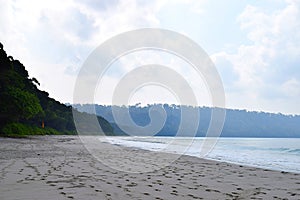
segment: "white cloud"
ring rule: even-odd
[[[112,96],[116,86],[122,78],[132,72],[132,70],[145,65],[158,64],[169,68],[180,74],[192,89],[199,105],[203,105],[212,106],[210,94],[202,78],[193,67],[182,59],[172,54],[167,53],[167,52],[151,50],[143,50],[128,54],[122,57],[110,66],[105,75],[101,78],[101,82],[98,83],[96,102],[100,104],[111,104],[112,100]],[[141,104],[164,102],[176,103],[176,98],[170,92],[166,92],[168,87],[171,87],[172,83],[165,85],[157,85],[153,86],[153,82],[148,85],[138,91],[138,92],[131,101],[132,104],[138,103],[138,100],[143,100]],[[160,77],[165,80],[167,79],[172,80],[172,76],[169,74],[159,74],[159,72],[152,70],[153,73],[157,73],[156,77]],[[187,90],[182,83],[181,93]]]
[[[251,109],[266,109],[270,111],[281,111],[295,113],[300,113],[300,107],[295,103],[293,110],[286,107],[286,103],[279,101],[275,103],[274,98],[281,99],[286,95],[285,91],[293,90],[293,94],[299,94],[295,91],[296,87],[295,85],[300,79],[300,20],[300,1],[286,1],[286,5],[284,8],[270,11],[266,11],[262,8],[254,6],[248,5],[238,18],[238,21],[242,30],[247,33],[250,44],[243,44],[238,47],[237,53],[231,53],[221,52],[212,56],[215,61],[223,60],[223,63],[219,63],[218,69],[225,68],[224,59],[229,67],[230,66],[234,74],[238,75],[231,87],[227,87],[228,102],[230,107],[235,107],[238,101],[245,103],[238,103],[241,107],[245,107]],[[295,102],[293,99],[285,99],[286,101]],[[267,106],[264,104],[270,104]]]
[[[287,97],[292,98],[300,98],[300,81],[294,78],[291,79],[285,82],[281,85],[280,89]]]
[[[267,1],[263,3],[254,3],[245,7],[241,2],[234,4],[223,8],[222,3],[215,6],[218,2],[212,2],[205,0],[174,1],[170,0],[146,1],[130,0],[126,1],[110,0],[99,1],[95,0],[82,1],[78,0],[26,1],[0,0],[1,4],[0,11],[0,37],[6,51],[24,64],[28,70],[30,75],[36,77],[42,84],[41,89],[48,91],[52,97],[64,102],[72,100],[72,91],[76,76],[81,65],[94,48],[107,39],[122,32],[145,27],[156,27],[167,28],[184,33],[200,43],[207,43],[206,47],[217,53],[211,56],[217,66],[224,83],[227,94],[228,106],[251,109],[300,113],[300,108],[296,103],[299,97],[297,89],[300,78],[300,2],[296,0],[276,0],[276,6],[272,6],[274,1]],[[193,81],[197,79],[190,70],[182,70],[179,62],[175,59],[163,64],[171,65],[181,73],[199,89],[198,83]],[[139,63],[143,64],[150,62],[143,57],[137,58]],[[125,61],[126,66],[123,70],[130,70],[130,61]],[[231,21],[239,11],[241,13],[235,23]],[[228,44],[232,49],[219,50]],[[107,82],[116,82],[113,76]],[[159,60],[163,63],[163,59],[154,56],[153,58]],[[240,36],[246,34],[247,42]],[[241,33],[236,27],[239,23]],[[221,9],[223,14],[218,15]],[[262,7],[268,5],[268,9]],[[235,13],[231,16],[226,14]],[[240,10],[242,6],[244,10]]]
[[[72,101],[72,96],[69,92],[63,93],[66,91],[72,91],[78,69],[91,51],[105,40],[121,32],[143,27],[154,27],[160,25],[155,15],[157,9],[159,9],[155,3],[140,3],[134,0],[124,1],[108,1],[102,2],[90,0],[85,2],[73,0],[60,1],[56,0],[42,1],[12,1],[1,1],[0,16],[1,27],[0,36],[5,49],[9,55],[13,55],[15,59],[19,59],[26,67],[30,75],[36,77],[42,84],[41,89],[48,91],[52,97],[62,101]],[[60,84],[69,87],[59,87]]]

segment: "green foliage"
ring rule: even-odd
[[[12,87],[8,87],[4,93],[3,96],[5,100],[6,98],[9,102],[6,101],[6,106],[3,106],[4,112],[7,113],[7,116],[12,119],[16,118],[17,121],[22,120],[27,120],[32,118],[38,115],[38,114],[43,115],[43,111],[38,99],[36,95],[32,94],[27,91],[22,90],[18,88]]]
[[[89,114],[84,112],[82,113],[75,110],[74,111],[74,115],[76,115],[76,125],[77,129],[80,131],[80,134],[93,135],[114,135],[113,129],[109,122],[107,122],[103,117],[92,115],[94,114]],[[96,123],[95,122],[96,119],[98,122],[98,124]]]
[[[40,91],[36,86],[40,84],[36,78],[29,78],[29,75],[23,64],[9,56],[5,52],[1,43],[0,44],[0,113],[0,134],[9,136],[20,135],[18,136],[27,135],[61,134],[75,134],[76,132],[75,126],[73,120],[72,107],[62,104],[54,99],[50,98],[48,93],[44,91]],[[104,127],[105,132],[112,133],[112,129],[109,123],[104,119],[100,117],[99,120],[100,125]],[[88,117],[89,114],[83,114],[83,118]],[[42,128],[42,124],[44,124],[45,128]]]
[[[28,126],[20,123],[11,123],[6,125],[5,125],[2,130],[3,133],[8,136],[21,135],[19,136],[26,135],[31,132],[31,127]]]
[[[9,123],[4,126],[1,131],[2,132],[4,136],[8,136],[13,137],[19,136],[34,135],[55,135],[62,134],[56,130],[51,128],[47,128],[43,129],[38,127],[20,123]]]

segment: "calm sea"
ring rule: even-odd
[[[221,161],[262,168],[276,170],[300,173],[300,138],[223,138],[219,138],[214,146],[208,154],[203,158]],[[175,153],[180,153],[184,152],[185,155],[200,157],[201,146],[205,138],[168,137],[109,137],[107,138],[110,143],[139,148],[154,151],[159,151]],[[169,148],[168,147],[171,143],[176,144]]]

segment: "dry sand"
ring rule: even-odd
[[[168,166],[156,171],[145,173],[129,173],[116,170],[104,165],[88,153],[77,136],[44,136],[28,139],[18,139],[0,138],[0,199],[4,200],[65,199],[98,199],[102,200],[109,199],[117,200],[136,199],[170,199],[174,200],[193,199],[300,199],[300,174],[266,170],[220,162],[211,161],[188,156],[183,156]],[[111,151],[112,144],[103,143],[106,158],[116,157],[116,152]],[[122,148],[122,151],[127,152],[127,158],[134,160],[137,152],[141,153],[144,150],[135,150],[128,148]],[[155,161],[155,156],[146,159]],[[160,156],[173,156],[168,154],[160,154]]]

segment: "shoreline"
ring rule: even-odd
[[[227,156],[222,156],[224,152],[215,154],[214,152],[218,145],[216,144],[214,148],[211,152],[213,156],[209,155],[205,157],[200,156],[193,151],[188,150],[184,152],[169,151],[165,151],[165,153],[168,153],[182,155],[186,155],[202,159],[215,161],[220,162],[224,162],[237,165],[241,165],[249,167],[253,167],[261,169],[265,169],[275,171],[296,173],[300,174],[299,165],[300,164],[295,161],[287,166],[286,164],[282,164],[282,157],[275,157],[274,153],[266,152],[262,152],[265,158],[260,157],[260,159],[265,159],[266,158],[273,157],[273,159],[267,161],[269,162],[262,162],[262,160],[255,160],[251,159],[257,155],[252,155],[252,152],[248,155],[252,158],[246,160],[242,159],[236,159],[239,158],[243,158],[243,156],[232,158]],[[112,144],[116,144],[139,149],[144,150],[151,151],[155,151],[156,148],[148,147],[146,143],[146,147],[129,143],[124,142],[124,137],[117,137],[117,140],[112,139]],[[252,138],[234,137],[232,138],[225,137],[221,138],[218,138],[217,143],[221,143],[227,140],[234,141],[252,140],[253,141],[264,139],[273,142],[279,142],[275,141],[282,138]],[[287,154],[291,151],[295,151],[294,147],[286,147],[284,151],[290,150],[287,152],[280,152],[280,156],[284,155],[284,158],[292,154]],[[134,141],[143,142],[143,139],[131,139],[128,141]],[[273,147],[273,145],[271,149],[282,149],[282,147]],[[178,139],[187,139],[187,137],[175,137]],[[155,141],[154,137],[141,137],[146,139],[151,138]],[[284,138],[292,141],[294,140],[291,138]],[[166,143],[166,141],[159,141],[158,143],[163,142],[161,143]],[[263,148],[269,149],[270,147],[263,146]],[[233,150],[235,149],[230,149],[225,148],[224,150]],[[196,139],[207,139],[206,137]],[[153,142],[151,139],[146,142]],[[257,147],[261,151],[260,146],[257,146]],[[288,161],[284,159],[285,163]],[[119,138],[122,140],[118,141],[118,139]],[[235,153],[233,152],[226,152],[229,153]],[[167,136],[162,138],[168,138]],[[244,152],[240,154],[245,154]],[[272,153],[273,155],[268,155]],[[198,144],[201,145],[201,143]],[[295,150],[298,151],[298,149]]]
[[[40,199],[41,195],[44,199],[173,199],[261,199],[299,199],[300,193],[300,174],[296,173],[276,171],[199,158],[185,155],[161,169],[145,173],[130,173],[113,169],[95,159],[84,147],[78,136],[39,136],[28,139],[24,138],[0,138],[0,193],[1,199]],[[138,159],[141,154],[147,162],[156,164],[156,157],[147,157],[146,150],[128,147],[120,149],[126,155],[126,159]],[[113,162],[119,162],[124,164],[125,160],[117,158],[118,153],[114,149],[112,144],[102,143],[106,158],[113,158]],[[161,158],[172,155],[165,153],[158,153]]]

